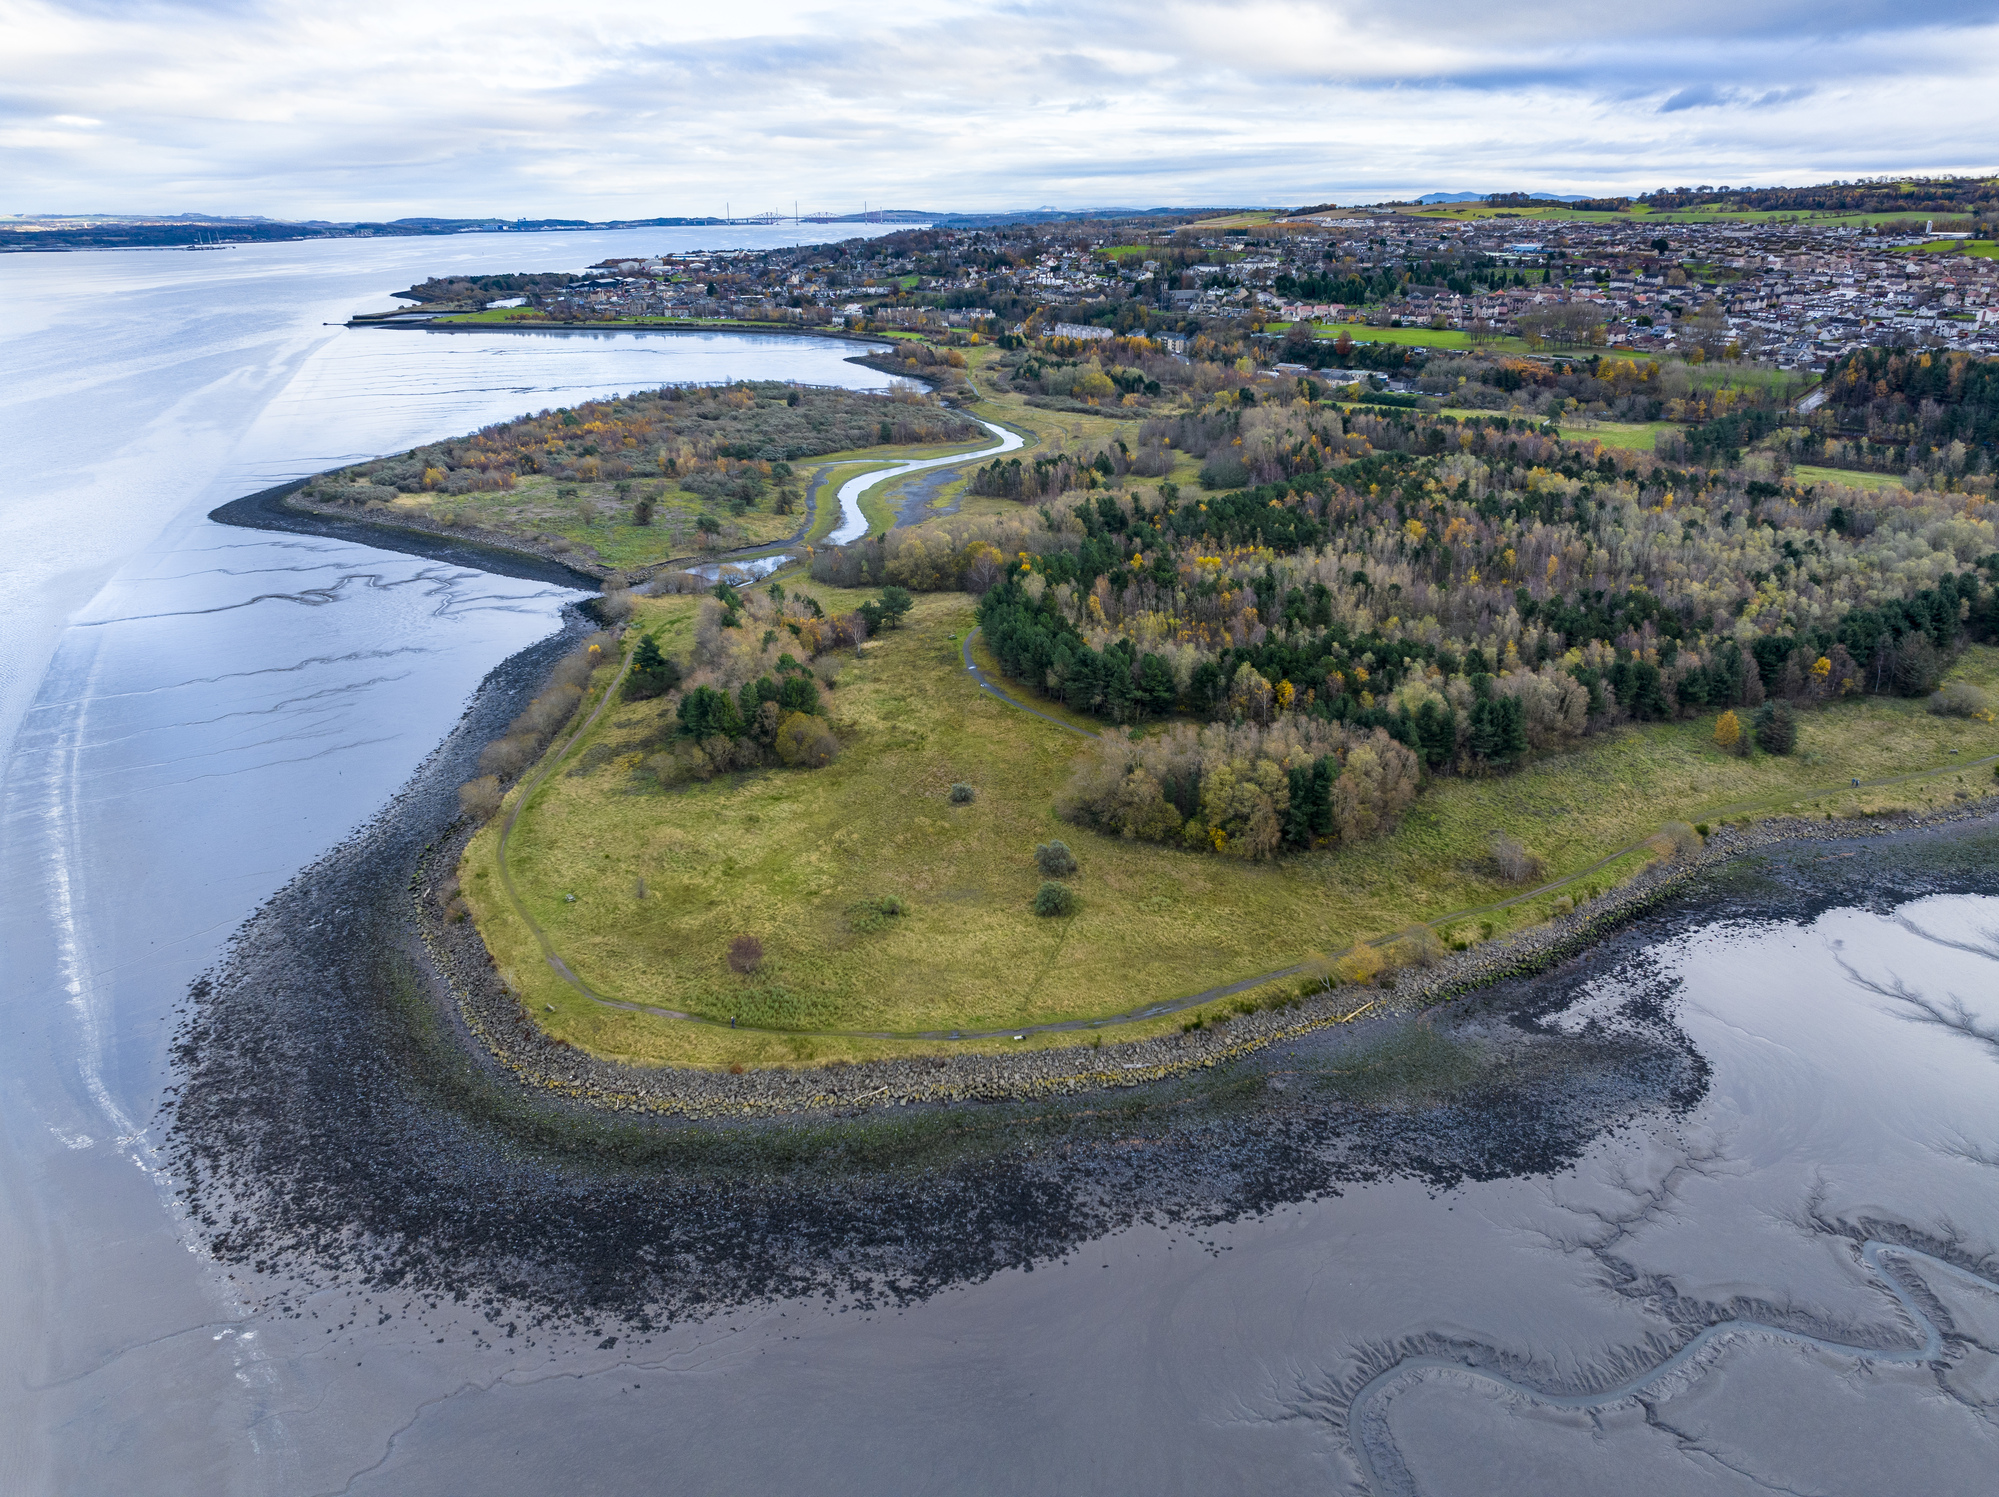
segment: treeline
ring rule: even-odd
[[[1801,188],[1732,189],[1725,187],[1680,188],[1647,194],[1641,199],[1656,213],[1706,208],[1724,208],[1784,212],[1941,213],[1991,217],[1999,216],[1999,179],[1945,177],[1835,183]]]
[[[1180,715],[1232,726],[1308,721],[1390,738],[1431,773],[1491,772],[1624,721],[1653,721],[1780,702],[1799,708],[1857,693],[1930,694],[1961,642],[1999,638],[1999,545],[1981,492],[1858,492],[1765,481],[1557,440],[1500,419],[1482,426],[1350,415],[1342,442],[1365,430],[1406,450],[1341,457],[1330,427],[1300,429],[1295,405],[1286,428],[1252,428],[1258,409],[1189,436],[1293,475],[1242,490],[1187,496],[1165,483],[1155,494],[1099,489],[1009,517],[953,519],[819,554],[813,573],[840,584],[973,589],[988,646],[1009,675],[1079,711],[1116,724]]]
[[[488,301],[522,297],[531,299],[557,291],[569,283],[568,273],[507,273],[502,274],[432,277],[408,289],[392,294],[397,298],[428,305],[448,303],[484,305]]]
[[[1966,353],[1869,348],[1851,351],[1828,370],[1824,383],[1828,408],[1837,414],[1842,433],[1862,433],[1875,440],[1936,445],[1957,442],[1979,450],[1988,463],[1999,443],[1999,359],[1977,359]]]
[[[1269,722],[1289,712],[1392,735],[1435,770],[1504,768],[1532,747],[1552,747],[1623,719],[1662,720],[1727,706],[1755,707],[1769,694],[1803,704],[1864,690],[1928,694],[1961,637],[1999,637],[1999,591],[1966,569],[1906,596],[1844,611],[1811,627],[1738,639],[1713,616],[1687,617],[1645,586],[1538,598],[1519,587],[1495,643],[1449,638],[1439,627],[1415,637],[1389,609],[1422,602],[1395,582],[1381,598],[1363,569],[1341,578],[1342,561],[1327,564],[1323,522],[1274,502],[1260,489],[1212,505],[1188,555],[1175,533],[1177,513],[1125,521],[1136,555],[1122,554],[1093,504],[1071,511],[1086,531],[1076,547],[1028,557],[982,597],[979,612],[989,647],[1008,672],[1077,710],[1117,723],[1184,711],[1212,720]],[[1262,539],[1207,557],[1202,551],[1253,515]],[[1403,544],[1421,558],[1428,527],[1403,522]],[[1304,564],[1279,575],[1274,552],[1296,552]],[[1146,544],[1160,549],[1149,565],[1140,565]]]
[[[1287,271],[1279,274],[1272,285],[1278,295],[1308,301],[1358,305],[1390,299],[1400,295],[1409,278],[1408,272],[1385,268],[1368,273],[1328,274],[1310,273],[1295,275]]]

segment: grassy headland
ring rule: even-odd
[[[1938,805],[1991,773],[1952,769],[1999,749],[1991,725],[1925,713],[1917,702],[1865,698],[1803,715],[1797,753],[1739,758],[1714,745],[1712,717],[1631,727],[1502,777],[1439,780],[1386,839],[1249,864],[1094,833],[1057,819],[1053,803],[1088,745],[1071,731],[982,693],[964,670],[958,647],[974,618],[968,596],[923,595],[908,620],[841,663],[828,708],[841,756],[823,770],[763,769],[665,789],[644,766],[675,726],[663,701],[615,704],[543,785],[520,819],[507,854],[520,897],[567,964],[599,992],[620,1001],[796,1033],[733,1030],[593,1003],[558,977],[496,886],[497,822],[475,836],[460,878],[494,959],[550,1033],[601,1055],[641,1064],[764,1065],[967,1048],[966,1042],[832,1035],[829,1030],[944,1033],[1099,1017],[1221,986],[1430,920],[1450,939],[1477,941],[1547,917],[1556,900],[1600,893],[1656,857],[1640,844],[1663,823],[1803,812],[1841,816]],[[1060,837],[1077,852],[1079,910],[1067,919],[1035,916],[1036,845]],[[1488,852],[1494,833],[1512,836],[1545,861],[1548,880],[1577,879],[1521,904]],[[691,643],[697,598],[640,599],[635,624],[673,653]],[[729,944],[743,934],[758,936],[766,956],[754,975],[730,970]],[[1999,649],[1962,656],[1959,677],[1989,686],[1999,680]],[[829,614],[853,607],[861,595],[801,583]],[[1106,1038],[1139,1038],[1181,1019],[1111,1030]],[[975,788],[969,805],[949,800],[959,782]],[[906,913],[879,913],[890,896]]]

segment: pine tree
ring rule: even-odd
[[[642,700],[662,695],[678,687],[683,675],[678,664],[662,654],[653,636],[643,635],[634,653],[632,666],[627,676],[623,695],[629,700]]]

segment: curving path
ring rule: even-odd
[[[844,545],[867,535],[869,523],[860,506],[860,495],[880,484],[923,470],[964,464],[1020,449],[1026,441],[1019,433],[978,417],[971,417],[1000,440],[997,445],[971,452],[926,459],[909,460],[850,479],[836,492],[842,513],[840,521],[827,538],[828,545]]]

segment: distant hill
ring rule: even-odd
[[[1590,195],[1578,194],[1567,195],[1537,192],[1521,194],[1496,194],[1488,192],[1459,192],[1451,193],[1435,192],[1418,197],[1415,201],[1425,205],[1466,202],[1484,202],[1496,196],[1520,197],[1536,201],[1571,202],[1588,201]]]
[[[782,225],[791,221],[782,217],[727,220],[716,216],[660,217],[614,220],[461,218],[410,216],[387,221],[284,221],[255,216],[226,217],[187,213],[171,215],[76,214],[0,216],[0,252],[102,248],[177,248],[320,238],[393,237],[484,232],[519,232],[767,224]],[[839,215],[807,215],[801,221],[803,226],[843,226],[865,224],[994,227],[1016,224],[1169,218],[1179,219],[1225,211],[1212,208],[1103,208],[1072,210],[1041,208],[988,213],[885,209]]]

